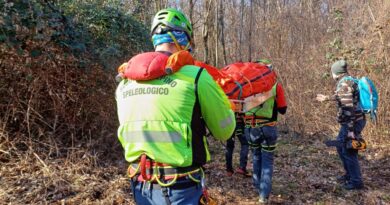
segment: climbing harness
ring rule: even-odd
[[[195,182],[199,183],[199,180],[196,180],[192,175],[196,173],[202,173],[203,171],[201,167],[194,166],[184,167],[172,167],[166,164],[153,162],[149,158],[148,160],[146,155],[142,153],[139,163],[133,163],[129,165],[128,170],[128,175],[130,179],[136,177],[138,181],[148,181],[155,182],[162,186],[170,186],[175,183],[177,179],[187,176]],[[165,183],[164,180],[169,180]]]
[[[248,128],[254,128],[266,126],[272,126],[276,125],[276,121],[271,121],[271,119],[265,118],[255,117],[257,116],[251,115],[247,115],[245,116],[244,117],[245,127]]]
[[[165,199],[166,204],[169,205],[171,204],[169,198],[168,189],[185,189],[194,186],[196,186],[204,180],[205,174],[202,168],[193,166],[185,167],[172,167],[166,164],[155,162],[148,158],[146,154],[142,154],[138,163],[133,163],[129,165],[128,170],[128,174],[134,187],[138,183],[142,183],[142,190],[146,189],[161,189]],[[199,173],[200,175],[200,179],[196,179],[193,175]],[[182,182],[180,181],[190,179],[190,181]]]

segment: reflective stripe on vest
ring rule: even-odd
[[[221,128],[224,128],[230,125],[233,121],[232,117],[228,116],[230,117],[228,117],[223,120],[219,122]]]
[[[171,131],[131,131],[122,134],[124,140],[129,143],[134,143],[155,142],[170,142],[175,143],[180,142],[181,138],[182,138],[180,133],[179,132]]]

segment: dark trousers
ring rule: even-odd
[[[337,147],[337,151],[344,168],[346,177],[352,185],[359,186],[363,184],[360,167],[358,160],[358,150],[350,149],[348,149],[344,146],[340,147]],[[345,142],[348,134],[348,127],[346,124],[342,124],[337,139],[338,140],[342,142]],[[354,131],[355,136],[360,136],[362,131],[365,126],[366,122],[366,120],[358,120],[360,121],[355,122]]]
[[[272,182],[274,159],[274,151],[276,147],[277,138],[278,138],[277,130],[276,126],[263,126],[265,127],[251,128],[245,128],[245,134],[247,138],[251,143],[253,154],[253,182],[255,187],[259,192],[260,197],[266,199],[268,198],[271,192],[272,188]]]
[[[225,156],[226,160],[226,169],[229,170],[233,170],[233,166],[232,161],[233,157],[233,153],[235,145],[235,141],[236,137],[238,138],[241,145],[240,156],[240,168],[246,170],[247,162],[248,160],[249,146],[244,134],[243,135],[244,129],[244,123],[242,122],[237,122],[235,131],[234,132],[232,136],[227,140]]]

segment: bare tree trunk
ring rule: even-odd
[[[169,0],[165,0],[164,4],[164,8],[168,8],[168,6]]]
[[[216,28],[215,37],[215,63],[214,65],[218,67],[218,41],[219,33],[218,18],[219,8],[216,4],[215,9],[215,23],[216,27],[214,28]]]
[[[243,61],[242,48],[242,40],[243,30],[245,30],[241,27],[243,27],[244,9],[244,0],[241,0],[240,13],[241,17],[240,20],[240,24],[237,28],[239,31],[239,61]]]
[[[152,9],[146,9],[154,6],[152,4],[150,1],[151,0],[143,0],[145,1],[140,0],[136,0],[132,3],[134,4],[133,9],[133,14],[139,18],[145,25],[149,25],[152,17],[154,14]]]
[[[154,7],[156,11],[160,10],[160,1],[155,1],[154,3]]]
[[[249,20],[250,18],[249,27],[249,35],[248,40],[249,44],[248,53],[249,57],[248,61],[251,62],[252,60],[252,32],[253,28],[252,30],[253,24],[253,0],[250,0],[250,16]]]
[[[155,7],[156,11],[157,11],[167,8],[168,4],[168,0],[156,0],[155,3]]]
[[[205,21],[203,25],[202,32],[203,41],[204,45],[204,60],[202,60],[206,63],[208,63],[208,58],[209,50],[208,46],[209,28],[209,19],[211,8],[211,0],[204,2],[205,11],[206,9]]]
[[[194,2],[195,4],[194,0],[189,0],[189,17],[192,24],[194,23],[193,18]]]
[[[220,38],[222,47],[223,57],[223,64],[226,65],[227,65],[226,52],[225,40],[224,31],[224,4],[223,0],[220,0],[220,7],[219,12],[220,10],[219,17],[219,22],[221,35]]]

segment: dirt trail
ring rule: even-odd
[[[342,168],[335,149],[327,148],[323,143],[323,137],[314,135],[306,138],[312,140],[305,140],[298,137],[293,138],[287,135],[281,135],[278,145],[278,149],[276,153],[273,183],[273,188],[271,199],[271,204],[390,204],[390,169],[390,164],[389,151],[384,151],[376,147],[372,147],[365,152],[361,152],[360,157],[360,161],[366,188],[361,191],[347,191],[341,188],[335,177],[342,174]],[[214,161],[209,166],[216,169],[208,175],[211,184],[212,194],[216,195],[222,204],[255,204],[252,202],[257,201],[257,194],[253,188],[251,178],[243,178],[240,176],[235,176],[231,179],[224,176],[224,169],[223,156],[218,154]],[[235,162],[238,163],[238,152],[235,152]]]
[[[19,157],[2,165],[0,173],[0,204],[38,204],[42,203],[57,204],[133,204],[129,183],[125,175],[126,163],[119,157],[112,161],[100,161],[99,157],[85,153],[80,148],[65,159],[43,159],[36,153],[29,150],[19,153]],[[361,153],[361,164],[366,187],[364,191],[344,191],[336,181],[335,176],[342,173],[341,165],[338,159],[336,151],[325,147],[321,136],[315,135],[304,138],[309,140],[304,140],[299,137],[293,137],[282,133],[276,155],[271,204],[390,204],[390,166],[389,151],[372,145],[370,149]],[[257,200],[257,194],[253,187],[251,178],[246,178],[236,175],[229,177],[225,176],[224,159],[224,148],[221,143],[210,139],[210,148],[213,158],[212,162],[206,166],[207,179],[211,194],[222,204],[254,204]],[[234,161],[237,166],[239,146],[237,143],[234,155]],[[248,165],[250,171],[253,169]]]

